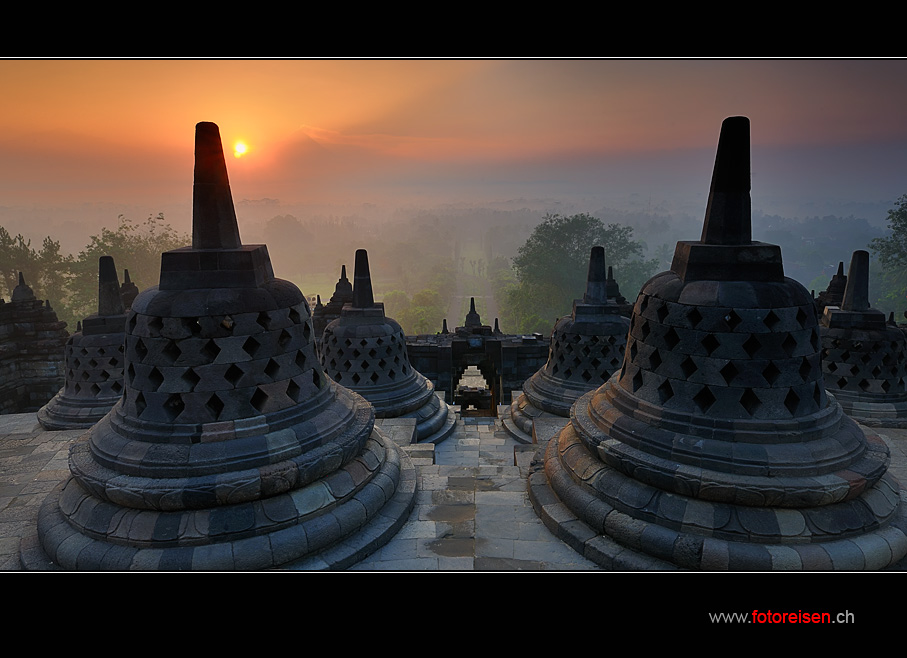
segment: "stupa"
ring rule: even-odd
[[[131,308],[132,303],[139,293],[138,286],[131,280],[128,268],[124,270],[124,281],[120,289],[120,296],[125,310]]]
[[[415,472],[411,460],[374,426],[374,410],[362,397],[326,378],[315,353],[308,303],[295,285],[274,277],[266,245],[241,245],[218,127],[212,123],[197,124],[192,246],[162,253],[160,285],[143,291],[135,300],[126,322],[125,394],[111,412],[73,444],[70,453],[70,477],[46,497],[39,514],[36,546],[24,541],[20,557],[25,567],[89,570],[222,570],[346,568],[386,542],[404,522],[414,502]]]
[[[567,418],[571,407],[580,396],[603,385],[622,365],[630,323],[629,319],[621,315],[621,297],[610,267],[606,276],[604,247],[596,246],[591,250],[585,294],[582,299],[574,300],[572,313],[561,318],[554,327],[550,338],[548,359],[545,365],[524,383],[521,395],[511,404],[509,418],[505,418],[505,424],[515,438],[523,442],[532,442],[532,425],[535,420],[546,415]],[[609,283],[617,295],[608,296]]]
[[[68,338],[65,348],[65,381],[63,387],[37,414],[38,421],[45,429],[54,430],[89,428],[107,414],[122,395],[123,387],[125,313],[113,257],[103,255],[99,260],[98,311],[80,323],[81,329]]]
[[[581,397],[573,406],[570,423],[547,443],[543,469],[530,475],[529,495],[542,520],[569,544],[608,569],[769,570],[876,570],[891,567],[907,554],[907,520],[900,504],[900,486],[888,471],[889,451],[880,437],[865,434],[824,391],[819,324],[811,294],[800,284],[784,276],[780,247],[752,241],[748,118],[731,116],[722,126],[701,241],[678,242],[671,270],[655,276],[644,285],[635,304],[624,366],[600,388]]]
[[[847,277],[844,273],[844,264],[842,260],[838,266],[836,274],[833,275],[826,290],[819,293],[816,302],[819,315],[823,313],[826,306],[831,306],[840,307],[843,300],[844,294],[847,284]]]
[[[436,395],[434,384],[411,366],[407,353],[406,338],[400,325],[393,319],[386,317],[383,304],[374,301],[367,251],[361,248],[356,251],[352,303],[343,306],[340,317],[326,326],[322,340],[321,361],[327,375],[338,383],[359,393],[372,404],[377,418],[416,418],[416,437],[419,442],[440,442],[451,434],[455,425],[455,414],[449,412],[448,404]]]
[[[324,330],[329,323],[340,317],[342,308],[353,301],[353,285],[347,278],[346,265],[342,265],[340,277],[335,285],[334,293],[326,305],[322,305],[318,295],[318,303],[313,311],[313,323],[315,334],[316,346],[320,352],[322,339]]]
[[[864,425],[907,426],[907,339],[902,331],[888,322],[884,313],[869,306],[869,253],[860,249],[853,253],[840,306],[826,306],[821,317],[823,354],[823,369],[826,392],[831,393],[846,413]]]
[[[35,412],[52,398],[64,383],[64,347],[69,335],[65,328],[67,324],[59,320],[49,301],[37,299],[31,287],[27,285],[23,272],[18,273],[18,284],[13,288],[9,303],[0,298],[0,414],[13,413]]]

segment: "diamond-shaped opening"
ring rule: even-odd
[[[634,340],[630,345],[629,354],[630,352],[631,361],[635,361],[637,355],[638,349],[636,341]]]
[[[660,402],[663,404],[669,400],[674,396],[674,392],[669,380],[665,380],[657,389],[659,396]]]
[[[853,376],[857,376],[860,372],[860,367],[857,365],[853,365],[850,369],[850,371]]]
[[[288,382],[286,393],[289,398],[295,402],[298,403],[300,400],[301,387],[297,384],[291,378]]]
[[[844,377],[842,377],[837,380],[836,384],[840,389],[844,389],[845,388],[847,384],[847,379]]]
[[[656,315],[660,323],[664,323],[665,319],[669,316],[669,310],[666,304],[661,304],[656,312]]]
[[[771,331],[775,328],[781,320],[772,310],[769,310],[764,319],[763,318],[763,322]]]
[[[281,349],[285,349],[287,345],[291,342],[292,338],[291,334],[285,329],[282,329],[278,338],[278,345]]]
[[[176,420],[177,417],[181,414],[185,407],[185,404],[181,396],[173,393],[163,405],[163,410],[170,420],[171,422]]]
[[[395,380],[396,374],[396,372],[392,369],[390,369],[387,374],[393,380]]]
[[[368,340],[364,338],[359,342],[360,346],[364,348],[364,347],[368,346]]]
[[[770,385],[774,384],[778,377],[780,376],[781,372],[773,362],[769,362],[769,364],[762,370],[762,375]]]
[[[105,381],[109,380],[111,376],[110,372],[106,370],[102,370],[100,373],[100,377]]]
[[[647,295],[642,295],[639,299],[639,309],[640,313],[646,310],[648,305],[649,299]]]
[[[597,369],[601,365],[601,361],[597,358],[593,358],[590,362],[590,363],[593,367]]]
[[[357,373],[352,374],[352,379],[354,383],[354,384],[358,384],[361,380],[361,376]]]
[[[90,359],[89,362],[90,367],[95,368],[98,366],[98,362],[94,359]]]
[[[371,349],[370,349],[368,353],[367,353],[370,358],[375,358],[377,355],[377,351],[373,348]]]
[[[804,310],[803,307],[799,307],[796,315],[796,319],[799,324],[801,328],[805,328],[805,324],[809,316]]]
[[[304,370],[306,365],[306,358],[304,353],[302,350],[298,350],[295,359],[295,363],[300,370]],[[336,363],[332,358],[332,367],[336,367]]]
[[[650,328],[646,320],[642,320],[639,329],[639,331],[644,341],[647,338],[650,332]]]
[[[730,385],[732,381],[736,378],[739,373],[739,369],[730,361],[719,371],[726,383],[726,384]]]
[[[587,382],[589,382],[593,377],[592,373],[591,375],[588,370],[584,370],[581,374],[582,379]]]
[[[136,397],[135,404],[136,410],[136,414],[140,417],[147,407],[146,401],[142,393],[140,391]]]
[[[100,393],[101,389],[96,383],[93,383],[90,388],[91,393],[96,396]]]
[[[804,381],[808,381],[812,374],[812,367],[810,363],[808,358],[804,357],[801,362],[801,365],[798,371],[799,375]]]
[[[734,330],[744,320],[732,309],[724,316],[724,320],[730,330]]]
[[[705,386],[694,396],[693,400],[702,413],[706,413],[716,400],[716,398],[707,385]]]
[[[377,372],[373,372],[369,378],[372,382],[374,384],[376,384],[380,378],[380,377]]]
[[[757,336],[751,334],[747,340],[742,344],[743,350],[747,353],[750,358],[754,358],[756,354],[760,350],[761,346],[761,342],[755,337]]]
[[[235,326],[235,322],[231,316],[225,315],[220,324],[223,328],[227,330],[232,332],[232,328]]]
[[[672,327],[665,333],[664,340],[667,345],[669,349],[673,349],[681,341],[677,333],[673,327]]]
[[[866,379],[861,379],[858,384],[859,387],[862,391],[867,392],[871,389],[871,383]]]
[[[750,388],[746,388],[741,396],[740,401],[741,406],[745,409],[750,416],[753,416],[761,406],[762,403],[758,396]]]
[[[703,317],[696,307],[692,307],[692,308],[687,314],[687,319],[690,323],[693,329],[701,322]]]
[[[845,350],[841,355],[840,360],[844,362],[847,362],[851,356],[849,351]]]
[[[632,379],[633,391],[634,392],[638,391],[643,385],[643,380],[642,371],[638,370]]]
[[[182,380],[189,386],[190,390],[194,390],[195,387],[201,379],[201,378],[191,367],[184,372],[182,376]]]
[[[875,366],[871,372],[874,378],[878,378],[879,376],[882,372],[881,368],[879,366]]]
[[[821,338],[820,333],[818,329],[814,329],[811,335],[810,342],[812,349],[818,351],[821,346]]]
[[[235,364],[231,364],[224,374],[224,378],[235,387],[245,373],[239,366]]]
[[[220,353],[221,349],[213,339],[209,339],[202,348],[202,353],[208,360],[213,362],[217,357]]]
[[[716,350],[720,347],[720,341],[711,334],[707,334],[700,343],[706,351],[707,354],[710,355]]]
[[[143,341],[139,337],[135,343],[135,352],[140,360],[144,360],[148,352],[148,350]]]
[[[800,402],[800,398],[792,388],[785,397],[784,404],[791,415],[795,415]]]
[[[186,317],[188,318],[182,318],[181,321],[185,330],[193,336],[199,336],[202,331],[202,326],[197,318]]]
[[[268,399],[268,395],[260,387],[256,387],[256,390],[251,399],[250,402],[253,407],[260,412],[262,412],[266,403]]]
[[[212,394],[206,402],[206,407],[210,412],[215,420],[218,419],[225,406],[222,400],[216,394]]]
[[[164,380],[163,374],[154,366],[148,374],[148,380],[152,387],[151,391],[157,391],[159,387],[163,384]]]
[[[891,387],[891,383],[887,380],[883,380],[881,384],[881,387],[885,393],[888,393]]]
[[[837,370],[838,365],[834,362],[827,362],[827,368],[828,372],[833,373]]]
[[[256,323],[264,329],[269,331],[270,327],[271,319],[269,313],[265,311],[261,311],[256,319]]]
[[[270,359],[265,367],[264,371],[272,380],[277,378],[280,368],[279,364],[273,359]]]
[[[864,365],[868,363],[872,358],[871,354],[865,353],[860,357],[860,360]]]
[[[361,356],[361,352],[357,349],[353,349],[352,352],[352,357],[354,358],[358,358]]]
[[[162,354],[166,356],[169,359],[170,363],[174,363],[181,355],[181,351],[178,345],[175,340],[170,340],[162,351]]]
[[[120,382],[116,381],[115,381],[111,384],[111,388],[114,392],[115,393],[119,393],[124,388]]]
[[[567,368],[564,372],[565,378],[570,379],[568,378],[572,377],[573,372],[572,371],[570,368]]]
[[[654,350],[649,358],[650,369],[654,371],[662,364],[662,359],[658,350]]]
[[[243,344],[243,350],[248,354],[253,357],[259,350],[261,346],[260,342],[253,337],[249,337]]]
[[[288,314],[289,319],[295,324],[299,324],[301,321],[301,317],[298,311],[294,308],[290,308]]]
[[[822,408],[822,403],[824,388],[815,382],[813,392],[813,399],[817,407]]]
[[[83,370],[81,373],[81,379],[86,380],[86,381],[90,378],[90,374],[86,371]]]
[[[785,338],[781,345],[785,352],[788,356],[792,356],[794,351],[797,346],[797,342],[793,335],[788,334]]]
[[[150,332],[152,336],[159,335],[163,327],[163,318],[154,316],[150,318],[148,322],[148,326],[151,331]]]
[[[126,371],[127,380],[130,386],[133,384],[135,376],[135,370],[133,364],[130,363]]]
[[[692,358],[688,356],[681,362],[680,367],[686,378],[688,378],[694,374],[698,369],[698,368],[695,362]]]

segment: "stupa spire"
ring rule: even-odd
[[[597,303],[606,303],[607,299],[607,281],[604,248],[600,246],[594,246],[591,251],[588,269],[587,280],[587,286],[583,301],[588,304]]]
[[[841,308],[847,311],[863,311],[870,308],[869,297],[869,253],[864,250],[853,251]]]
[[[115,263],[111,256],[101,256],[99,260],[98,316],[124,315],[125,311],[120,289]]]
[[[216,124],[209,122],[201,122],[196,125],[195,142],[195,163],[193,193],[193,235],[192,248],[197,249],[235,249],[241,247],[241,242],[227,172],[219,129]]]
[[[366,249],[358,249],[355,255],[354,285],[353,294],[353,306],[359,308],[369,308],[375,306],[372,286],[369,269],[368,255]],[[344,267],[344,277],[345,275],[345,265]]]
[[[738,116],[725,119],[722,124],[701,240],[705,244],[730,245],[748,244],[752,241],[750,163],[750,123],[747,117]]]

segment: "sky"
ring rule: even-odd
[[[0,106],[0,226],[27,208],[103,207],[115,216],[118,206],[156,210],[190,206],[194,125],[209,120],[221,126],[234,201],[272,199],[281,204],[383,204],[483,203],[516,199],[591,199],[616,206],[645,202],[704,209],[721,120],[740,113],[751,118],[754,210],[785,215],[826,214],[827,207],[884,217],[884,208],[907,191],[907,60],[565,60],[507,59],[499,60],[0,60],[4,102]],[[238,141],[247,147],[239,158],[233,152]]]

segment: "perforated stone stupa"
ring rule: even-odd
[[[137,296],[127,317],[125,395],[112,411],[73,445],[70,454],[71,476],[48,496],[41,508],[38,524],[39,547],[23,544],[22,561],[27,567],[90,570],[221,570],[345,568],[382,545],[404,523],[414,501],[415,473],[410,459],[374,427],[374,409],[360,396],[326,378],[316,356],[308,303],[295,285],[274,277],[266,245],[241,245],[218,128],[212,123],[197,124],[192,246],[162,253],[160,284]]]
[[[415,418],[417,422],[416,431],[418,441],[438,443],[452,433],[456,419],[446,403],[436,395],[433,383],[412,367],[407,354],[406,338],[400,325],[393,319],[386,317],[383,304],[374,301],[367,251],[362,248],[356,252],[352,303],[342,307],[341,316],[326,326],[322,340],[321,361],[327,375],[338,383],[359,393],[372,404],[377,418]]]
[[[751,241],[749,120],[734,116],[723,123],[701,241],[678,242],[671,270],[653,277],[643,287],[635,304],[624,367],[602,387],[581,397],[572,408],[570,424],[548,442],[543,469],[530,476],[530,498],[543,521],[573,547],[606,567],[617,569],[786,570],[875,570],[890,567],[907,553],[907,538],[898,482],[887,471],[890,453],[879,437],[865,434],[823,389],[819,324],[811,294],[783,273],[780,247]]]
[[[572,313],[560,319],[555,326],[550,337],[548,359],[545,365],[524,383],[521,395],[511,404],[508,428],[519,440],[531,442],[533,421],[545,414],[567,418],[572,406],[580,396],[602,385],[621,367],[630,324],[629,319],[621,315],[620,295],[610,267],[606,276],[604,247],[596,246],[591,249],[586,291],[582,299],[574,300]],[[609,286],[613,296],[609,300]]]
[[[823,370],[826,391],[832,393],[845,412],[865,425],[907,426],[907,340],[901,330],[887,322],[885,314],[869,306],[869,253],[861,250],[853,253],[840,306],[826,306],[821,317],[823,353]]]
[[[113,258],[103,255],[99,260],[99,301],[97,313],[85,318],[81,324],[81,329],[68,338],[65,348],[65,382],[62,389],[44,406],[38,411],[37,418],[44,429],[55,430],[89,428],[105,416],[122,396],[123,384],[125,324],[126,318]]]
[[[20,271],[17,286],[13,289],[9,303],[0,298],[0,413],[19,413],[36,411],[53,397],[64,383],[64,346],[69,334],[65,329],[66,323],[59,320],[51,305],[49,300],[39,300],[26,282],[24,274]]]

